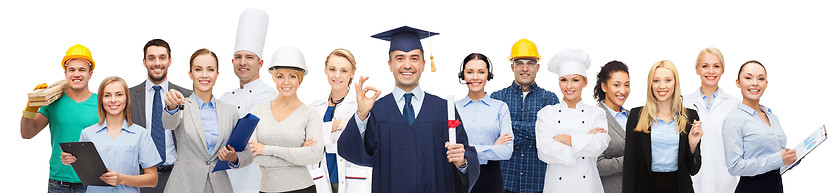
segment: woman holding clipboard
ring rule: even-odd
[[[779,169],[796,161],[796,151],[784,148],[787,139],[777,116],[768,108],[758,103],[768,85],[766,69],[762,64],[756,61],[748,61],[740,67],[736,83],[743,97],[742,102],[723,122],[723,138],[726,162],[730,174],[734,176],[741,176],[735,191],[736,193],[757,192],[766,193],[783,192],[783,188]]]
[[[104,164],[108,168],[108,172],[101,175],[99,179],[112,186],[88,186],[87,193],[100,192],[139,192],[139,187],[154,187],[157,183],[157,164],[162,161],[153,142],[149,131],[131,122],[130,99],[128,93],[128,86],[122,78],[112,76],[105,79],[100,85],[97,95],[97,102],[99,118],[99,122],[82,130],[79,141],[89,141],[95,144]],[[68,165],[77,161],[76,157],[67,152],[61,152],[61,160],[63,164]],[[143,168],[145,174],[140,174],[138,165]]]

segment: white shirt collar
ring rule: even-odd
[[[154,92],[153,87],[154,86],[156,86],[151,82],[152,81],[147,79],[145,82],[145,88],[147,92]],[[169,84],[168,79],[160,83],[160,84],[158,85],[162,87],[161,92],[168,92],[169,88],[168,87]]]
[[[398,104],[401,100],[404,100],[404,94],[408,93],[406,92],[395,85],[392,94]],[[419,85],[409,92],[413,94],[414,94],[414,98],[415,98],[420,102],[422,102],[424,98],[425,94],[425,92],[421,89]]]

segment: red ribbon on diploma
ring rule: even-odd
[[[455,128],[462,123],[458,120],[448,120],[448,124],[449,128]]]

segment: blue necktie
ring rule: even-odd
[[[156,85],[152,87],[155,90],[152,107],[151,136],[154,142],[162,161],[161,160],[160,164],[164,163],[166,159],[165,146],[165,138],[164,129],[163,125],[162,120],[163,107],[160,94],[161,86]]]
[[[402,114],[403,114],[409,125],[412,125],[415,120],[415,118],[413,106],[411,103],[411,99],[413,95],[412,93],[406,93],[405,95],[404,93],[405,102]]]

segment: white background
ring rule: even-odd
[[[546,70],[546,65],[553,54],[564,48],[582,48],[592,57],[592,67],[588,70],[590,83],[583,93],[587,104],[596,104],[591,97],[595,74],[607,61],[620,60],[629,65],[633,89],[625,108],[643,105],[645,81],[650,66],[657,61],[667,59],[678,65],[684,95],[696,90],[701,83],[693,68],[697,53],[704,47],[716,47],[723,51],[727,68],[720,86],[728,94],[741,98],[734,82],[738,66],[748,60],[759,60],[767,67],[769,85],[761,103],[771,108],[780,119],[791,147],[823,123],[828,125],[828,133],[837,133],[837,103],[829,101],[838,94],[836,74],[840,41],[836,5],[802,1],[778,3],[766,2],[593,2],[577,3],[517,1],[510,3],[444,1],[440,2],[393,2],[363,3],[304,1],[292,2],[270,1],[205,2],[139,1],[130,3],[107,1],[87,3],[69,2],[12,1],[3,3],[0,13],[0,34],[4,74],[1,78],[4,86],[1,139],[4,192],[40,192],[46,190],[50,149],[48,128],[31,140],[19,138],[19,120],[26,101],[25,95],[38,83],[50,83],[63,79],[60,61],[68,47],[78,43],[89,47],[97,64],[89,89],[94,92],[106,76],[120,75],[133,87],[147,78],[142,62],[142,47],[149,39],[162,38],[172,45],[173,64],[169,71],[169,81],[188,88],[192,85],[187,75],[188,57],[197,49],[208,48],[218,54],[221,66],[215,96],[238,87],[238,80],[232,72],[231,61],[238,16],[246,7],[264,9],[270,16],[268,35],[263,55],[267,65],[272,52],[283,45],[294,45],[303,52],[310,70],[298,92],[304,104],[326,96],[329,91],[323,72],[323,62],[329,52],[336,48],[347,48],[355,54],[358,64],[356,75],[371,75],[369,84],[389,92],[393,87],[393,79],[386,65],[388,43],[368,36],[405,25],[442,34],[422,41],[426,52],[435,56],[438,72],[431,73],[427,66],[420,85],[425,91],[443,97],[452,93],[459,99],[466,95],[466,87],[457,83],[458,66],[463,57],[472,52],[484,53],[494,62],[496,78],[488,83],[486,91],[492,92],[510,85],[513,77],[507,58],[512,44],[523,37],[536,43],[543,58],[537,84],[558,94],[557,77]],[[840,170],[836,164],[838,143],[830,139],[796,168],[784,176],[784,186],[790,192],[825,192],[837,180],[830,178]],[[264,67],[261,80],[273,85]]]

